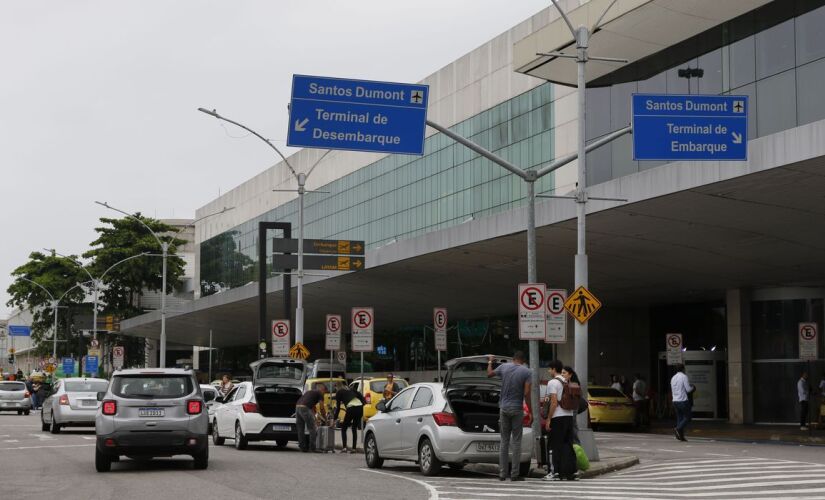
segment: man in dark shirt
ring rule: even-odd
[[[323,403],[324,395],[327,391],[326,385],[317,382],[314,389],[308,391],[301,396],[296,403],[296,425],[298,436],[299,449],[303,452],[321,452],[315,449],[316,436],[315,407],[319,402]],[[320,406],[322,416],[326,418],[326,409],[322,403]],[[305,429],[309,429],[309,443],[306,443],[306,438]]]
[[[351,390],[345,386],[342,382],[339,386],[335,395],[336,405],[333,417],[339,415],[341,406],[345,406],[345,416],[341,427],[342,441],[342,453],[347,452],[347,431],[348,427],[352,426],[352,436],[353,440],[352,449],[348,451],[355,454],[357,445],[357,432],[363,417],[363,406],[365,403],[365,398],[359,393]]]

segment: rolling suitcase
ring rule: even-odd
[[[317,427],[316,434],[316,449],[325,452],[334,452],[334,428],[324,425]]]

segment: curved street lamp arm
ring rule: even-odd
[[[75,264],[88,275],[91,281],[94,283],[95,279],[82,263],[75,259],[67,255],[59,253],[54,249],[50,249],[44,248],[44,250],[51,252],[55,255],[59,256],[72,262]]]
[[[220,115],[214,110],[208,110],[204,108],[198,108],[199,111],[212,116],[216,118],[230,123],[246,130],[260,139],[270,146],[280,156],[291,172],[297,179],[298,175],[282,152],[269,140],[265,138],[255,131],[244,125]]]
[[[55,300],[54,296],[44,287],[38,283],[30,279],[23,277],[18,277],[17,280],[22,280],[28,282],[37,286],[45,292],[50,298],[53,302]]]
[[[307,179],[313,171],[321,162],[328,154],[332,152],[332,150],[327,150],[313,165],[305,175],[306,175]]]
[[[64,292],[61,296],[61,297],[55,302],[60,303],[65,296],[71,291],[75,288],[79,287],[89,282],[81,282],[83,283],[78,283],[73,286]]]
[[[163,247],[163,243],[154,231],[144,222],[140,218],[114,207],[110,205],[106,202],[95,201],[96,204],[100,205],[122,214],[137,221],[147,229],[152,234],[162,248]]]
[[[225,207],[221,210],[210,214],[205,215],[195,220],[190,223],[186,224],[177,231],[174,236],[176,237],[181,232],[185,229],[190,227],[194,227],[197,223],[205,219],[213,216],[222,214],[226,212],[234,209],[236,207]]]
[[[150,254],[147,252],[142,252],[142,253],[125,258],[113,264],[100,275],[99,281],[102,281],[106,274],[114,268],[120,264],[135,258],[144,257]]]

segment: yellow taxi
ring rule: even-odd
[[[337,389],[339,383],[346,385],[346,380],[343,378],[338,378],[320,377],[318,378],[310,378],[306,380],[304,388],[304,393],[314,388],[317,383],[323,384],[327,388],[327,392],[324,395],[324,405],[327,409],[331,409],[331,405],[335,402],[331,399]],[[338,420],[343,420],[343,408],[338,417]]]
[[[591,426],[595,431],[601,424],[614,425],[635,425],[636,410],[633,401],[617,389],[606,386],[591,386],[587,388],[588,396],[588,403]]]
[[[375,405],[384,398],[383,393],[386,387],[388,378],[384,377],[375,377],[373,378],[365,378],[364,383],[365,389],[362,393],[361,386],[361,381],[357,380],[349,385],[351,390],[360,392],[364,395],[365,403],[363,412],[364,416],[364,420],[367,420],[377,413]],[[404,379],[394,378],[393,382],[397,387],[396,393],[399,392],[409,385]]]

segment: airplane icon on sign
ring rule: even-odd
[[[418,104],[422,102],[423,98],[423,93],[417,90],[412,93],[411,98],[410,97],[411,102]]]
[[[744,105],[743,101],[734,101],[734,103],[733,108],[735,113],[742,113],[744,110]]]

